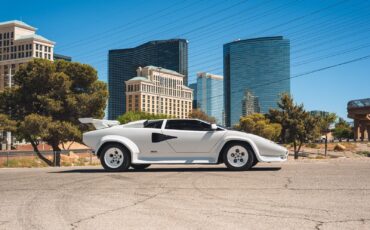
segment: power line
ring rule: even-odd
[[[255,90],[262,87],[267,86],[278,83],[280,82],[289,80],[302,77],[313,74],[319,72],[338,67],[345,65],[370,59],[370,55],[367,55],[360,57],[346,61],[331,65],[312,70],[302,73],[294,75],[293,76],[274,81],[272,81],[265,83],[253,86],[254,87],[249,87],[250,90]],[[220,94],[211,97],[207,97],[207,99],[210,99],[218,97],[224,97],[224,94]],[[232,91],[231,90],[230,94],[240,93],[240,91],[234,91],[236,90]]]
[[[62,48],[61,51],[75,47],[79,45],[84,45],[92,43],[90,41],[94,42],[102,39],[96,39],[98,38],[96,37],[105,39],[108,36],[112,34],[120,34],[121,31],[127,31],[128,29],[135,28],[135,26],[144,20],[148,20],[148,18],[140,16],[136,18],[132,21],[128,23],[111,28],[102,32],[97,33],[92,35],[90,35],[86,38],[79,41],[69,43],[69,44],[58,46],[58,50],[60,51],[59,48]],[[164,13],[165,14],[159,14],[157,18],[151,19],[151,22],[152,20],[161,18],[163,16],[167,16],[171,14],[175,13],[180,10],[182,10],[189,7],[189,6],[193,5],[193,3],[185,6],[183,6],[176,10],[171,10],[170,12],[165,12],[175,6],[178,6],[179,4],[177,1],[176,3],[164,8],[158,12]],[[204,0],[199,0],[202,1]]]

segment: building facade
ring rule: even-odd
[[[124,82],[135,76],[137,68],[141,66],[148,66],[150,65],[157,66],[175,71],[183,75],[183,81],[185,85],[187,85],[188,71],[188,42],[184,39],[172,39],[170,40],[151,41],[136,47],[127,49],[110,50],[108,59],[108,83],[109,91],[108,114],[108,119],[115,119],[124,113],[126,108],[126,95],[125,97],[126,86]]]
[[[0,23],[0,91],[4,90],[5,87],[12,85],[14,81],[11,76],[18,70],[20,65],[25,63],[35,58],[41,58],[53,61],[54,44],[55,43],[35,33],[37,29],[23,22],[14,20]]]
[[[223,125],[223,107],[224,109],[223,102],[223,76],[203,72],[197,74],[197,108],[201,110],[209,116],[215,117],[217,123]]]
[[[256,113],[260,113],[260,109],[259,100],[257,96],[254,96],[252,92],[248,90],[245,90],[245,93],[242,102],[242,116],[247,116]]]
[[[224,56],[224,94],[225,116],[226,126],[232,126],[238,122],[242,113],[242,102],[244,95],[246,89],[250,90],[253,95],[258,97],[261,113],[267,113],[270,108],[276,108],[278,99],[282,93],[290,93],[290,41],[280,36],[276,37],[268,37],[240,40],[225,44],[223,48]]]
[[[348,117],[354,120],[354,136],[355,140],[369,140],[370,142],[370,98],[365,98],[367,99],[362,99],[349,101],[347,105]]]
[[[184,76],[178,72],[155,66],[147,66],[143,68],[139,67],[137,70],[137,76],[125,82],[126,86],[126,111],[140,111],[152,114],[163,114],[177,118],[187,118],[192,109],[193,94],[193,90],[185,86],[183,82]]]

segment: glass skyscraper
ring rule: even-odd
[[[209,116],[215,117],[217,123],[223,125],[223,84],[223,78],[222,76],[206,73],[198,73],[197,76],[197,88],[196,86],[197,92],[197,108],[201,110]]]
[[[184,79],[184,84],[187,85],[188,67],[188,42],[184,39],[173,39],[169,40],[150,41],[134,48],[111,50],[109,51],[108,64],[108,86],[109,90],[108,113],[108,119],[115,119],[125,112],[126,104],[126,100],[125,93],[126,89],[125,82],[136,76],[136,71],[138,67],[143,67],[152,65],[176,71],[185,76]]]
[[[275,37],[266,37],[242,40],[235,41],[230,43],[224,44],[224,93],[225,119],[226,126],[232,126],[238,123],[243,113],[243,98],[246,91],[250,91],[254,96],[258,97],[258,101],[261,113],[267,113],[270,108],[277,108],[277,102],[282,93],[290,93],[290,41],[280,36]]]

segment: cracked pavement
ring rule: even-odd
[[[152,166],[146,170],[117,173],[106,173],[99,167],[74,167],[31,169],[0,169],[0,229],[182,229],[354,229],[370,229],[370,159],[351,159],[292,161],[280,164],[259,164],[252,171],[240,172],[227,171],[224,165],[161,165]]]

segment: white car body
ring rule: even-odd
[[[102,129],[103,120],[99,125],[95,125],[101,129],[83,133],[83,142],[92,149],[99,157],[102,147],[108,143],[118,143],[124,146],[130,151],[131,157],[131,164],[213,164],[220,163],[220,155],[224,146],[228,143],[234,141],[247,143],[251,148],[258,162],[282,162],[287,160],[288,153],[287,149],[269,140],[255,135],[237,131],[229,130],[216,126],[208,124],[213,130],[200,131],[171,129],[166,129],[166,124],[170,121],[181,119],[164,119],[160,128],[144,128],[145,121],[137,121],[122,125],[111,126],[107,125]],[[191,120],[193,121],[204,122],[199,120]],[[94,123],[86,121],[82,123]]]

